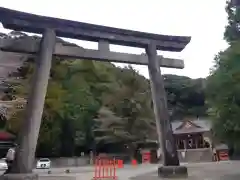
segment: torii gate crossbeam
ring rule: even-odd
[[[150,78],[153,102],[154,102],[154,110],[159,140],[161,145],[163,157],[163,165],[159,169],[159,175],[166,177],[180,175],[187,176],[187,168],[179,166],[179,161],[175,143],[173,138],[171,125],[169,119],[165,89],[164,90],[163,80],[159,66],[159,58],[157,55],[157,50],[170,51],[182,51],[190,41],[191,37],[161,35],[129,30],[115,28],[67,20],[35,15],[3,8],[0,8],[0,20],[5,28],[20,31],[43,34],[38,53],[38,58],[36,64],[36,70],[34,74],[33,84],[31,90],[26,109],[26,118],[19,139],[19,146],[17,150],[16,158],[13,165],[12,173],[6,176],[7,179],[15,178],[22,179],[26,178],[33,179],[38,177],[34,175],[30,176],[32,172],[34,158],[41,120],[44,104],[51,64],[52,54],[54,54],[56,36],[99,42],[105,42],[113,44],[144,48],[148,57],[148,67]],[[107,51],[108,47],[101,46],[100,51]],[[22,174],[26,174],[25,178]]]

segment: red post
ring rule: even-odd
[[[99,157],[99,159],[98,162],[99,160],[98,167],[98,178],[101,178],[101,174],[102,166],[102,161]]]
[[[109,162],[109,160],[106,161],[106,167],[105,165],[106,171],[106,177],[109,178],[110,177],[109,172],[110,167]]]
[[[113,178],[114,180],[117,179],[116,176],[116,160],[114,158],[113,163]]]
[[[104,175],[106,174],[104,174],[106,167],[105,168],[106,163],[106,159],[102,159],[102,178],[106,177]]]
[[[123,168],[123,160],[117,160],[118,166],[118,168]]]
[[[114,160],[107,159],[105,158],[96,158],[94,166],[95,170],[94,171],[94,175],[93,179],[95,180],[99,180],[107,178],[107,179],[111,179],[115,180],[117,179],[116,172],[117,162],[114,158]]]
[[[133,159],[132,161],[132,165],[135,166],[137,165],[137,160]]]

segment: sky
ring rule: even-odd
[[[72,20],[108,26],[127,29],[167,35],[190,36],[192,37],[191,41],[182,52],[163,52],[159,51],[158,53],[167,57],[184,59],[185,65],[184,69],[161,68],[164,74],[174,74],[187,76],[194,78],[205,77],[209,75],[209,70],[213,64],[214,57],[219,51],[223,50],[227,47],[227,43],[223,39],[224,28],[227,23],[227,16],[225,12],[225,8],[226,0],[203,0],[199,1],[193,0],[100,0],[66,0],[59,1],[43,0],[39,1],[29,0],[0,0],[0,6],[3,7],[35,14]],[[122,46],[112,45],[110,47],[111,51],[139,54],[144,52],[144,49],[126,47]],[[75,40],[69,40],[85,48],[93,49],[97,49],[97,43]],[[148,78],[148,70],[146,66],[134,65],[134,67],[141,74]],[[0,32],[10,32],[1,26],[0,26]],[[116,64],[122,66],[127,64]]]

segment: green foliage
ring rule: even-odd
[[[238,141],[240,134],[240,123],[239,119],[240,113],[240,94],[239,96],[240,86],[240,51],[239,52],[240,43],[235,43],[231,45],[228,49],[223,52],[220,52],[218,56],[216,56],[215,61],[215,68],[212,72],[208,79],[207,84],[208,98],[208,102],[211,108],[211,114],[214,118],[213,124],[214,126],[214,131],[219,138],[228,142],[235,146],[240,147],[239,141]]]
[[[187,77],[182,76],[170,75],[164,75],[164,79],[166,91],[167,93],[168,103],[168,107],[171,112],[173,120],[178,119],[176,120],[182,119],[187,116],[194,117],[201,117],[206,116],[206,108],[207,110],[205,103],[205,79],[191,79]]]
[[[233,5],[235,4],[231,3],[232,0],[227,0],[226,11],[228,15],[228,25],[226,27],[224,35],[225,40],[231,44],[231,42],[238,41],[240,40],[240,8]]]
[[[240,23],[240,11],[239,7],[235,7],[231,2],[232,1],[227,1],[226,10],[228,17],[228,24],[224,33],[224,37],[230,45],[225,51],[219,52],[215,59],[215,63],[210,75],[207,81],[207,102],[209,106],[209,115],[212,116],[213,122],[213,130],[217,138],[227,143],[236,150],[240,152],[240,144],[239,140],[240,134],[240,123],[239,119],[240,113],[240,97],[239,93],[240,89],[240,50]]]
[[[96,150],[110,143],[121,143],[127,145],[131,152],[134,148],[137,141],[143,142],[149,139],[156,139],[155,119],[153,115],[151,95],[149,81],[130,66],[119,68],[110,63],[85,60],[66,60],[58,58],[54,58],[45,103],[37,150],[37,155],[42,157],[53,156],[71,156],[78,155],[83,151]],[[186,77],[182,77],[171,75],[164,76],[168,98],[169,107],[172,113],[172,119],[180,119],[186,116],[205,116],[204,92],[203,88],[204,80],[200,79],[194,80]],[[7,97],[26,98],[28,94],[31,82],[32,73],[34,72],[34,59],[30,58],[10,77],[18,77],[18,83],[13,83],[6,93]],[[17,134],[24,119],[24,109],[19,109],[14,107],[7,123],[8,130]],[[59,39],[59,42],[66,43]]]

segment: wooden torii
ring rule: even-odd
[[[21,31],[33,33],[42,34],[42,38],[40,43],[33,43],[30,47],[20,41],[6,40],[2,40],[0,43],[1,50],[20,53],[37,54],[36,69],[34,73],[32,85],[26,109],[26,118],[23,124],[19,137],[19,145],[17,149],[16,158],[13,164],[12,174],[7,175],[9,179],[22,179],[26,178],[33,179],[37,179],[37,176],[32,173],[33,164],[44,104],[45,97],[46,93],[51,66],[52,56],[53,55],[69,58],[77,58],[104,61],[147,65],[148,67],[151,85],[152,96],[158,136],[162,151],[163,159],[163,166],[158,167],[159,176],[187,176],[187,168],[179,165],[179,161],[168,113],[167,102],[160,66],[172,68],[184,68],[184,64],[182,60],[165,58],[157,55],[157,50],[181,52],[190,41],[191,37],[179,36],[171,36],[154,34],[136,31],[109,27],[79,22],[30,14],[0,7],[0,20],[5,28],[17,31]],[[89,41],[98,42],[99,46],[98,50],[89,50],[76,47],[71,47],[60,44],[56,44],[56,36],[84,40]],[[112,52],[109,49],[109,44],[113,44],[143,48],[146,50],[146,55],[140,55]]]

